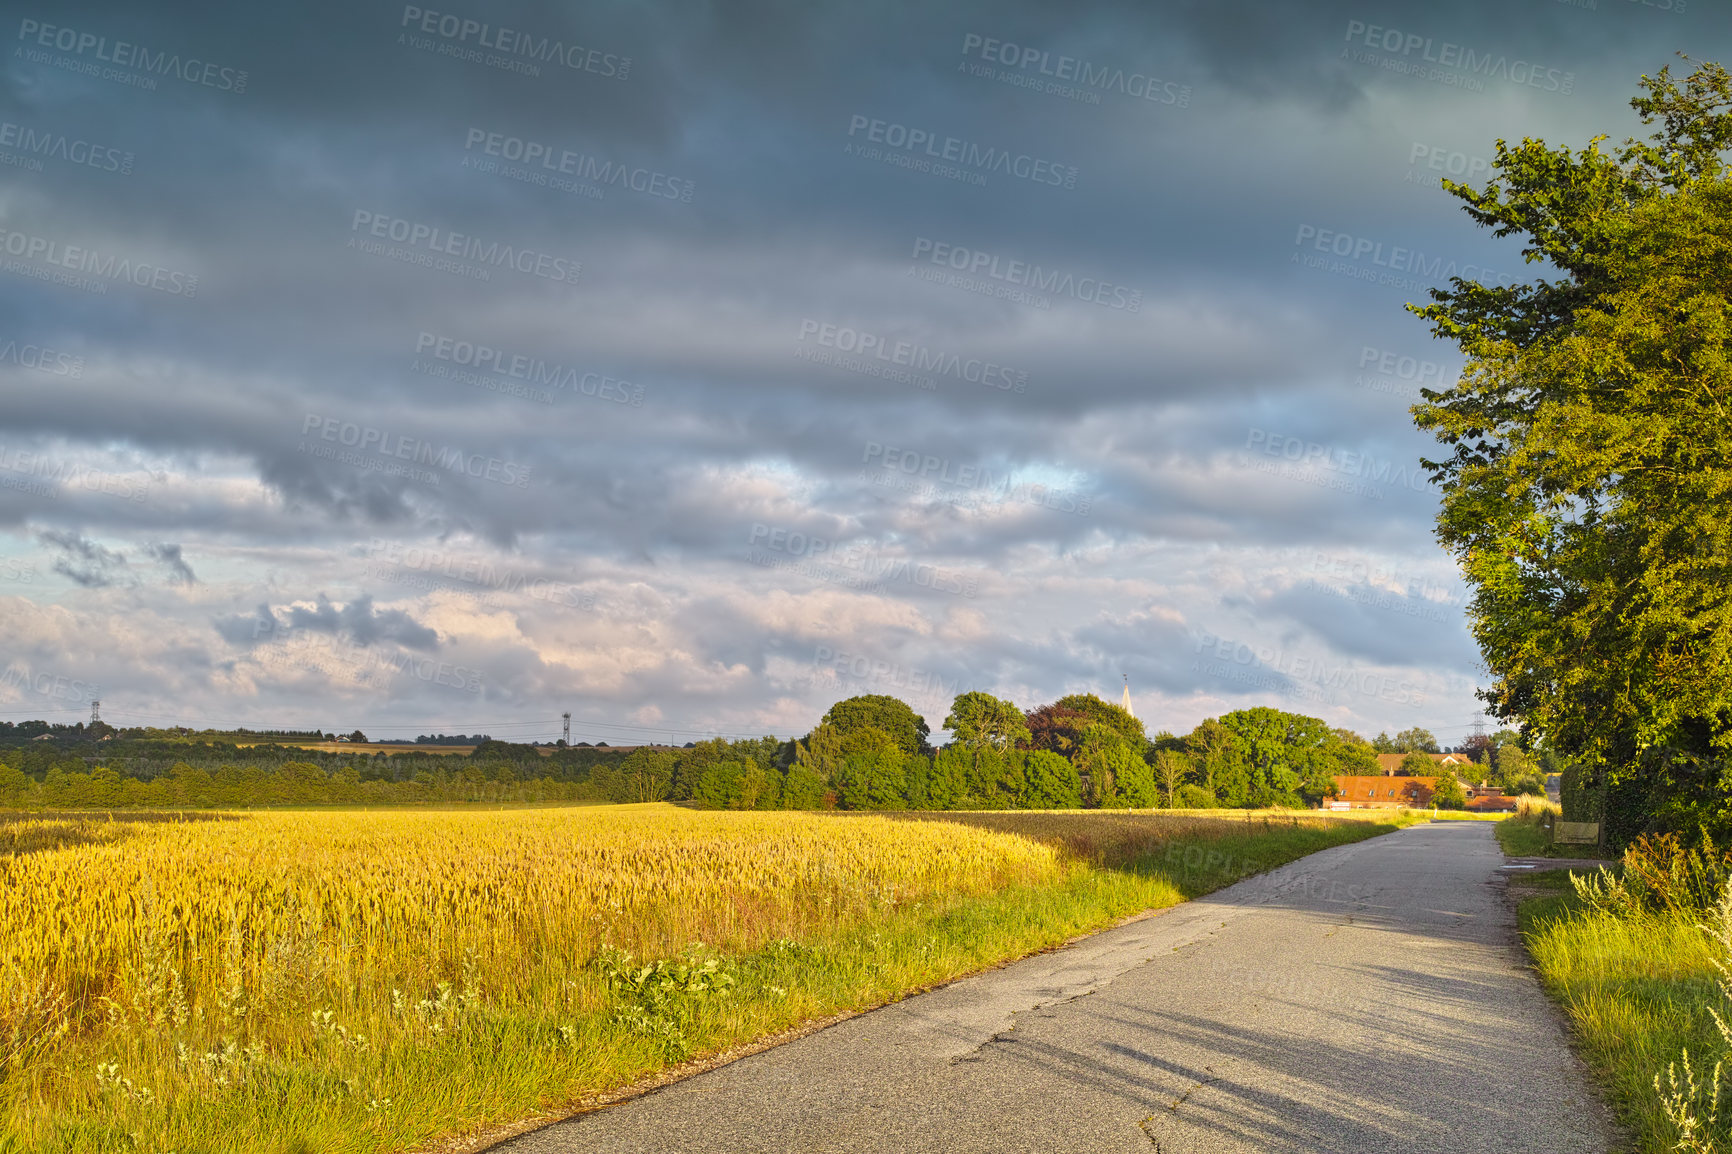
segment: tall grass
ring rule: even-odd
[[[1721,1065],[1732,1041],[1721,1023],[1732,1008],[1732,975],[1725,969],[1732,942],[1732,891],[1726,888],[1726,859],[1705,841],[1691,850],[1671,836],[1641,840],[1627,852],[1620,868],[1575,876],[1573,894],[1528,901],[1521,907],[1525,940],[1545,984],[1569,1012],[1585,1059],[1604,1086],[1611,1104],[1644,1152],[1677,1151],[1695,1154],[1732,1150],[1732,1111],[1722,1118],[1719,1108],[1724,1078],[1732,1072]]]
[[[1552,852],[1551,836],[1547,826],[1548,817],[1554,820],[1562,813],[1556,804],[1541,798],[1522,796],[1518,800],[1516,813],[1503,817],[1493,831],[1504,852],[1509,855],[1525,857],[1538,856]],[[1568,852],[1571,847],[1559,847],[1558,852]]]
[[[1390,824],[1335,820],[1267,830],[1229,819],[1113,814],[968,814],[955,821],[794,813],[700,813],[660,806],[477,813],[271,813],[202,822],[69,820],[0,822],[0,1151],[348,1152],[397,1150],[573,1103],[673,1064],[843,1011],[865,1008],[1230,881],[1252,860],[1263,866],[1390,829]],[[1163,867],[1173,845],[1210,845],[1191,871]]]

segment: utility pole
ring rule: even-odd
[[[565,747],[569,748],[571,743],[571,711],[566,711],[562,714],[563,722],[563,742]]]

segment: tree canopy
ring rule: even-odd
[[[1142,723],[1121,706],[1109,703],[1094,693],[1069,695],[1058,699],[1053,705],[1060,709],[1073,710],[1087,716],[1092,723],[1104,725],[1118,732],[1134,744],[1139,746],[1145,739],[1145,731]]]
[[[1680,84],[1667,69],[1643,80],[1631,107],[1658,132],[1607,151],[1599,135],[1577,151],[1528,138],[1515,148],[1498,141],[1492,178],[1480,189],[1444,182],[1476,223],[1522,241],[1524,257],[1545,273],[1530,283],[1496,287],[1458,279],[1416,312],[1465,353],[1467,365],[1454,387],[1424,391],[1413,418],[1449,451],[1441,460],[1425,462],[1443,495],[1436,535],[1459,560],[1473,594],[1468,619],[1494,683],[1481,693],[1496,716],[1525,723],[1560,754],[1585,763],[1615,794],[1606,811],[1614,838],[1626,839],[1645,826],[1727,817],[1727,754],[1732,751],[1732,313],[1732,187],[1724,154],[1732,143],[1732,81],[1719,65],[1703,64]]]
[[[928,723],[908,705],[897,698],[885,695],[860,695],[835,703],[820,722],[832,727],[845,742],[849,734],[862,729],[875,728],[890,736],[903,753],[911,755],[930,752]]]
[[[1027,743],[1031,737],[1024,713],[1012,703],[983,692],[973,691],[957,695],[942,727],[951,732],[953,740],[968,746],[986,744],[1000,749]]]

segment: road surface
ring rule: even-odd
[[[859,1017],[620,1105],[526,1134],[497,1149],[515,1154],[835,1154],[843,1152],[1317,1152],[1435,1151],[1587,1154],[1609,1150],[1614,1137],[1567,1046],[1562,1020],[1524,964],[1496,873],[1503,861],[1486,822],[1432,823],[1317,854],[1194,902]]]

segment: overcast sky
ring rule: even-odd
[[[954,692],[981,688],[1030,707],[1070,692],[1131,693],[1151,732],[1268,704],[1372,733],[1423,724],[1451,744],[1470,733],[1484,676],[1464,624],[1465,588],[1431,534],[1437,502],[1407,410],[1422,385],[1453,379],[1461,359],[1402,308],[1454,274],[1506,282],[1535,274],[1436,187],[1441,176],[1482,181],[1497,138],[1572,144],[1642,132],[1626,101],[1677,52],[1726,61],[1727,7],[1697,0],[1492,0],[1483,3],[776,4],[6,4],[0,131],[0,715],[74,721],[96,696],[111,723],[364,729],[373,737],[460,732],[550,740],[569,709],[576,741],[804,733],[836,698],[877,691],[909,699],[937,731]]]

